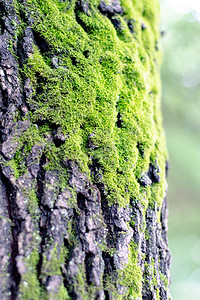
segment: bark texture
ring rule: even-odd
[[[148,39],[149,35],[148,28],[155,17],[150,6],[156,5],[154,0],[149,7],[144,0],[139,6],[135,0],[126,5],[126,1],[111,0],[107,2],[89,1],[28,1],[0,0],[0,138],[1,142],[0,165],[0,299],[139,299],[170,299],[169,290],[170,277],[169,273],[170,257],[167,240],[166,170],[167,171],[165,150],[159,145],[163,143],[161,120],[156,118],[157,106],[160,96],[155,87],[154,75],[159,73],[158,69],[151,71],[157,64],[156,57],[158,50],[156,28],[152,27],[153,43]],[[114,59],[118,54],[112,49],[102,58],[105,51],[97,60],[105,80],[110,86],[110,95],[106,90],[106,84],[98,89],[106,93],[104,105],[98,104],[97,116],[102,124],[106,115],[113,115],[113,129],[108,122],[108,131],[100,131],[101,126],[89,114],[82,116],[82,108],[78,112],[74,103],[75,124],[71,124],[70,114],[74,106],[60,107],[69,101],[68,89],[72,88],[75,95],[79,97],[76,79],[65,78],[70,72],[68,58],[73,66],[73,72],[86,77],[93,76],[79,67],[83,56],[86,61],[98,45],[79,50],[82,56],[76,56],[78,36],[70,41],[61,36],[62,28],[51,27],[49,38],[42,32],[46,21],[52,10],[55,21],[63,12],[63,17],[71,16],[79,36],[87,35],[88,46],[92,39],[96,41],[105,38],[105,50],[113,35],[123,49],[134,47],[136,54],[139,48],[139,37],[143,34],[146,45],[134,60],[130,68],[128,64],[129,51],[123,58],[121,69]],[[118,92],[119,96],[112,104],[110,97],[118,87],[127,85],[133,95],[126,109],[122,102],[123,92]],[[82,94],[79,103],[86,101],[88,111],[94,109],[90,104],[90,96],[93,91],[92,81],[88,80],[88,93]],[[110,28],[111,36],[98,37],[97,21],[92,24],[92,18]],[[70,148],[77,140],[77,130],[82,130],[82,147],[86,156],[79,157],[79,147]],[[135,73],[128,83],[119,78],[124,71]],[[114,69],[113,75],[109,77],[103,73],[103,63]],[[119,148],[117,166],[111,161]],[[62,92],[58,95],[52,90],[58,91],[57,79],[61,84]],[[141,65],[141,74],[136,71],[135,60]],[[129,125],[129,110],[136,125]],[[147,125],[155,129],[153,135],[148,134]],[[71,48],[65,52],[60,46],[68,47],[69,42]],[[87,124],[95,124],[92,130],[88,130]],[[125,155],[127,143],[130,148],[130,153]],[[132,105],[132,99],[138,99],[138,104]],[[57,37],[51,34],[52,29],[58,33]],[[62,22],[71,23],[70,19],[62,19]],[[147,97],[139,99],[138,92]],[[66,125],[62,122],[67,114]],[[137,156],[136,163],[130,159]],[[123,139],[123,146],[117,146]],[[129,140],[125,139],[126,129]],[[38,67],[34,65],[38,58]],[[58,102],[50,102],[57,98]],[[148,124],[143,127],[146,119]],[[110,55],[110,61],[105,60]],[[127,99],[130,95],[124,93]],[[47,77],[48,72],[52,78]]]

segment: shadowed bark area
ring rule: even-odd
[[[0,299],[107,299],[170,299],[169,290],[170,277],[169,273],[170,257],[166,233],[167,229],[166,178],[165,170],[166,162],[166,155],[162,150],[162,129],[157,109],[159,95],[151,77],[159,72],[154,54],[158,49],[148,39],[149,30],[136,15],[136,19],[129,17],[125,1],[112,0],[108,2],[82,1],[25,1],[0,0],[0,24],[1,28],[0,41],[0,221]],[[149,25],[155,16],[143,0],[142,17]],[[50,33],[48,37],[42,32],[48,18],[52,14],[54,20],[61,20],[58,27],[49,22]],[[101,40],[99,28],[105,24],[110,31],[106,32],[104,44]],[[101,73],[96,74],[88,73],[87,65],[93,67],[93,59]],[[119,43],[124,52],[115,53],[112,37]],[[77,32],[76,38],[68,39],[64,37],[64,32],[70,35],[70,30]],[[138,39],[145,29],[147,33],[140,45],[148,45],[140,49]],[[129,51],[127,47],[134,48],[133,53],[140,58],[129,58]],[[71,19],[74,23],[69,31],[62,31],[65,24],[71,24]],[[139,13],[140,9],[133,0],[130,7]],[[134,64],[136,59],[141,67],[141,75]],[[79,36],[85,38],[84,46],[79,43]],[[102,87],[94,82],[99,75]],[[75,99],[71,106],[70,88]],[[110,118],[108,124],[102,129],[106,118]],[[154,132],[154,136],[148,132],[147,126]],[[81,84],[85,79],[87,90]],[[117,89],[118,96],[112,98]],[[92,116],[92,111],[96,111],[96,117]],[[132,106],[133,98],[138,101]],[[96,42],[102,50],[100,54]],[[95,93],[95,102],[91,99]],[[152,25],[152,33],[156,30]],[[150,92],[149,86],[155,90]]]

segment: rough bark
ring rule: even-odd
[[[156,118],[156,104],[160,96],[155,90],[154,83],[150,84],[154,91],[148,90],[147,86],[137,83],[137,76],[142,75],[136,72],[136,89],[148,97],[149,104],[139,117],[138,112],[140,106],[133,108],[130,102],[130,110],[143,136],[145,131],[141,124],[148,118],[147,114],[151,114],[148,126],[155,126],[154,136],[147,135],[152,147],[136,134],[129,141],[137,151],[137,168],[132,167],[131,171],[135,179],[129,184],[136,187],[130,188],[126,181],[129,177],[120,184],[113,186],[107,178],[111,178],[116,171],[118,181],[124,176],[126,170],[133,162],[120,168],[114,166],[106,172],[106,167],[113,154],[104,162],[98,153],[103,142],[102,137],[96,138],[97,127],[89,134],[86,125],[95,122],[88,116],[80,116],[84,121],[77,126],[87,133],[85,146],[88,162],[73,154],[65,146],[70,136],[69,130],[62,124],[62,115],[54,121],[53,117],[60,108],[53,105],[48,116],[41,113],[41,106],[50,100],[48,90],[55,84],[53,79],[47,86],[48,78],[43,75],[42,65],[31,76],[37,51],[52,70],[61,70],[67,73],[69,69],[64,59],[70,57],[73,65],[78,70],[79,57],[69,52],[59,52],[54,43],[43,35],[38,26],[41,21],[39,7],[49,2],[0,0],[1,9],[0,20],[1,29],[0,42],[0,132],[1,145],[0,164],[0,275],[0,299],[164,299],[170,299],[169,290],[170,277],[169,273],[170,257],[167,240],[167,217],[165,169],[166,154],[160,148],[158,140],[163,143],[161,123]],[[126,14],[127,6],[117,0],[95,3],[82,1],[50,1],[50,11],[52,2],[67,15],[71,9],[76,24],[89,35],[91,29],[85,19],[101,16],[122,44],[123,50],[132,39],[136,40],[148,27],[144,21],[151,25],[151,20],[154,16],[151,10],[150,20],[144,18],[149,13],[144,0],[140,9],[134,0],[131,5],[134,17],[134,9],[143,11],[143,17],[131,18]],[[119,133],[119,139],[124,137],[119,131],[126,127],[126,117],[122,106],[115,104],[115,110],[106,111],[108,115],[113,113],[114,125]],[[145,47],[138,64],[142,66],[148,59],[153,65],[157,65],[156,56],[158,51],[157,40],[153,47]],[[153,72],[144,70],[144,77],[153,77]],[[90,54],[89,50],[80,49],[86,59]],[[129,30],[129,40],[123,37],[123,30]],[[76,93],[76,84],[73,80],[69,85],[73,85]],[[104,147],[102,151],[106,155],[109,148]],[[119,189],[124,184],[124,192],[120,194]],[[71,47],[76,49],[76,39]],[[124,164],[131,159],[124,157]],[[105,94],[106,104],[110,99]],[[114,135],[110,135],[115,145]],[[150,0],[152,7],[156,3]],[[134,130],[134,126],[130,131],[129,136]],[[59,97],[61,103],[62,92]],[[146,67],[151,69],[150,64]]]

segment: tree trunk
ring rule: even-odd
[[[169,271],[170,257],[166,234],[167,229],[166,184],[167,159],[160,115],[159,48],[159,11],[157,0],[130,1],[126,0],[93,1],[77,0],[1,0],[0,23],[1,27],[0,44],[0,137],[1,141],[0,164],[0,268],[1,272],[0,299],[169,299]]]

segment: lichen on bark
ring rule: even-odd
[[[170,277],[169,273],[170,255],[166,236],[167,226],[166,185],[167,156],[160,109],[160,88],[159,69],[160,63],[159,38],[159,6],[157,0],[111,0],[107,1],[93,0],[64,1],[60,0],[1,0],[0,27],[0,134],[1,144],[0,161],[1,233],[0,244],[2,280],[0,284],[0,299],[170,299],[169,290]]]

